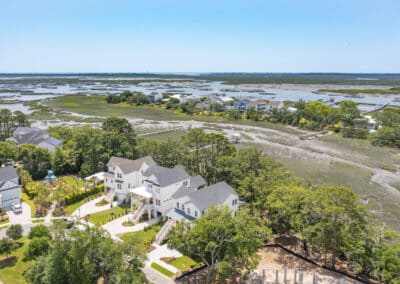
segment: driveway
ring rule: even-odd
[[[157,271],[149,266],[152,264],[149,262],[145,262],[145,265],[143,269],[142,270],[148,280],[152,283],[156,283],[156,284],[160,283],[165,284],[171,284],[176,283],[170,278],[169,278],[166,276]]]
[[[125,233],[138,231],[142,230],[146,227],[156,223],[160,220],[157,218],[153,219],[145,222],[139,223],[133,226],[127,227],[122,225],[123,222],[128,221],[128,220],[131,216],[131,214],[128,214],[103,225],[102,227],[109,232],[112,236],[116,236]]]
[[[22,212],[23,213],[15,214],[11,209],[7,211],[7,214],[9,217],[10,224],[29,224],[31,220],[31,210],[30,206],[26,203],[25,202],[21,202]]]
[[[104,194],[103,196],[99,197],[84,204],[72,213],[72,216],[79,217],[77,218],[82,218],[87,215],[106,210],[111,208],[109,203],[105,205],[101,206],[96,206],[96,203],[100,202],[101,200],[105,198]],[[117,206],[119,204],[115,201],[114,200],[113,205],[113,206]]]
[[[167,248],[167,244],[161,245],[161,246],[154,243],[151,245],[155,247],[156,248],[147,254],[148,258],[148,260],[150,263],[154,262],[174,273],[175,273],[179,272],[177,268],[159,259],[166,257],[173,257],[177,258],[183,256],[179,251],[173,249]]]

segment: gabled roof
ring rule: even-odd
[[[184,180],[190,178],[190,177],[183,168],[167,168],[156,165],[154,165],[150,167],[142,174],[146,177],[151,177],[149,176],[154,175],[155,176],[158,182],[161,187],[167,186]]]
[[[221,182],[210,186],[203,189],[197,190],[193,192],[188,195],[190,201],[186,203],[193,203],[199,210],[203,210],[208,208],[211,206],[220,204],[224,203],[231,194],[238,195],[226,182]]]
[[[62,141],[57,139],[53,137],[49,137],[45,139],[41,142],[45,142],[56,147],[61,147],[63,143],[62,142]]]
[[[39,131],[34,131],[18,136],[15,137],[15,140],[17,144],[37,144],[49,137],[47,132],[43,130],[37,130]]]
[[[29,133],[34,132],[40,131],[40,129],[36,127],[19,127],[13,132],[14,136],[25,135]]]
[[[156,165],[155,164],[155,163],[151,156],[147,156],[134,160],[127,159],[113,156],[113,158],[112,156],[107,164],[108,167],[115,166],[119,166],[122,171],[125,174],[137,171],[139,171],[145,162],[149,167]]]
[[[207,184],[203,177],[199,175],[194,176],[190,177],[190,183],[189,181],[190,187],[192,187],[198,189],[198,188],[206,185]]]
[[[3,182],[18,178],[17,172],[13,166],[8,166],[4,167],[1,167],[0,170],[0,182]]]

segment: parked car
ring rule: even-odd
[[[18,203],[16,203],[12,205],[11,208],[12,210],[15,214],[22,213],[22,208],[20,204]]]

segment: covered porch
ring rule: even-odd
[[[142,215],[147,212],[149,219],[150,220],[157,217],[157,212],[156,212],[153,200],[153,194],[147,190],[145,186],[142,186],[131,189],[130,192],[131,212],[133,213],[131,222],[137,223]]]

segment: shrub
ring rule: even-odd
[[[16,240],[20,239],[22,237],[23,229],[21,225],[19,224],[14,224],[9,227],[6,232],[7,237],[12,238],[10,239]]]
[[[75,203],[89,196],[91,196],[99,193],[103,191],[104,187],[104,185],[103,184],[93,188],[91,188],[85,191],[80,191],[69,194],[65,196],[65,204],[68,205]]]
[[[41,224],[34,227],[32,227],[28,235],[28,238],[31,239],[42,237],[52,238],[49,230],[45,225]]]

